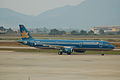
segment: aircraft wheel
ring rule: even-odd
[[[101,54],[103,56],[106,54]]]
[[[64,53],[62,52],[58,52],[58,55],[62,55]]]

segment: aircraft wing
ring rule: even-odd
[[[72,48],[73,50],[74,46],[67,46],[55,45],[49,45],[43,44],[43,46],[49,46],[47,47],[56,49],[67,48]]]

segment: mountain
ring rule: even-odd
[[[109,25],[120,25],[120,4],[120,0],[85,0],[84,2],[76,6],[66,6],[58,8],[44,12],[41,14],[37,16],[30,16],[21,14],[17,12],[13,11],[9,9],[5,9],[5,8],[0,9],[0,24],[10,24],[15,25],[23,23],[23,24],[27,24],[33,26],[41,26],[53,28],[73,28],[71,27],[82,29],[87,29],[92,26]]]
[[[120,25],[120,8],[119,10],[120,5],[118,4],[120,4],[120,0],[88,0],[84,1],[82,4],[75,6],[67,6],[60,8],[59,8],[45,12],[39,15],[38,18],[43,20],[38,20],[43,23],[45,22],[52,25],[53,24],[60,25],[62,24],[67,26],[72,25],[74,27],[82,27],[86,28],[91,26],[108,25]]]
[[[12,27],[17,25],[21,23],[25,24],[29,24],[31,22],[32,16],[25,15],[14,11],[10,9],[4,8],[0,8],[0,22],[1,26],[3,24],[10,26],[8,25],[12,26]]]

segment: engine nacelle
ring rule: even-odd
[[[74,50],[74,52],[83,53],[86,51],[84,50]]]

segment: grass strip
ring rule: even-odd
[[[10,49],[6,48],[8,49],[5,48],[1,48],[3,49],[0,49],[0,51],[8,51],[21,52],[27,52],[40,53],[56,53],[57,55],[58,51],[59,50],[51,49],[14,49],[8,48]],[[120,51],[87,51],[84,53],[77,53],[75,52],[71,54],[77,54],[75,55],[80,54],[107,54],[116,55],[120,55]]]

